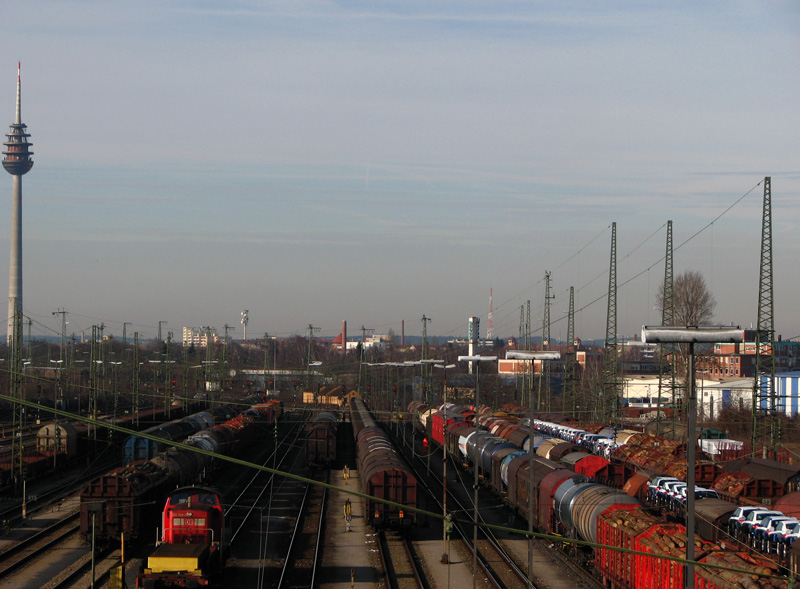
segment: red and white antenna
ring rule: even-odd
[[[493,298],[492,287],[490,287],[489,310],[488,316],[487,335],[487,339],[493,339],[494,335],[493,333],[494,329],[493,316]]]
[[[20,77],[21,62],[18,62],[18,74],[17,83],[16,106],[16,113],[15,124],[21,124],[21,75]]]

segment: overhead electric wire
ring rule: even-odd
[[[762,184],[763,179],[741,196],[710,222],[683,241],[673,249],[676,251],[688,243],[708,229],[717,221],[730,211]],[[621,283],[619,284],[618,289],[627,285],[654,268],[665,260],[665,255],[663,255],[650,265]],[[574,311],[576,314],[585,310],[594,305],[594,304],[607,298],[608,293],[604,293]],[[662,225],[657,231],[623,257],[623,260],[627,259],[632,253],[659,231],[665,225]],[[578,289],[579,291],[601,277],[607,275],[607,271],[605,271]],[[552,323],[557,323],[564,320],[567,316],[561,316],[552,321]]]
[[[43,406],[29,401],[0,394],[0,400],[15,404],[20,404],[30,408],[44,410],[68,418],[130,435],[134,435],[224,461],[306,483],[346,493],[362,499],[368,499],[421,514],[431,518],[444,519],[443,514],[368,495],[360,492],[315,480],[299,475],[256,464],[230,456],[219,454],[180,442],[165,440],[152,435],[56,409]],[[730,571],[738,574],[755,575],[772,579],[785,579],[785,577],[719,565],[688,560],[681,558],[622,548],[545,533],[535,532],[493,524],[478,522],[479,527],[495,531],[509,532],[527,536],[594,548],[601,548],[629,554],[640,555],[674,562]],[[473,525],[473,520],[454,520],[465,525]]]

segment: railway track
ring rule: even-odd
[[[378,543],[380,559],[386,585],[390,589],[430,589],[422,569],[422,565],[413,548],[411,540],[401,533],[393,530],[380,530],[378,534]]]
[[[60,575],[50,583],[46,585],[46,589],[65,589],[77,586],[84,587],[102,586],[108,580],[111,569],[120,561],[120,550],[107,549],[96,553],[94,557],[94,569],[91,553],[84,555]]]
[[[528,581],[527,547],[523,559],[519,551],[510,549],[510,543],[523,543],[519,535],[508,533],[501,534],[480,527],[478,537],[478,568],[488,583],[494,587],[541,587],[547,585],[536,576],[538,566],[534,568],[530,585]],[[544,558],[555,560],[558,567],[576,581],[576,585],[592,589],[600,589],[604,586],[595,577],[572,558],[550,542],[534,538],[534,549],[537,554],[544,554]],[[463,519],[474,511],[472,495],[463,490],[472,488],[472,476],[454,466],[449,458],[448,475],[447,507],[449,513],[460,512]],[[437,456],[434,460],[435,467],[428,468],[427,455],[415,453],[411,463],[420,484],[430,496],[432,502],[442,509],[443,483],[441,475],[442,465]],[[514,518],[510,512],[498,505],[497,497],[481,491],[479,504],[493,508],[479,508],[479,521],[487,524],[486,515],[493,512],[503,512],[505,516],[495,516],[491,523],[505,525]],[[466,553],[472,553],[472,526],[468,524],[456,524],[453,529],[458,535]],[[394,437],[399,448],[407,449]],[[526,532],[527,527],[518,529],[522,533]]]
[[[231,484],[217,485],[222,490],[234,490],[235,498],[226,508],[225,518],[239,517],[231,538],[231,545],[235,542],[240,533],[244,531],[251,517],[259,511],[258,507],[263,501],[264,496],[273,486],[276,475],[259,470],[253,474],[247,482],[243,483],[238,479]],[[284,423],[289,425],[289,429],[280,432],[280,438],[276,437],[279,442],[266,457],[261,459],[261,466],[270,467],[276,470],[281,470],[289,463],[293,463],[296,459],[296,453],[292,450],[297,447],[302,430],[302,422],[298,415],[298,420],[290,422],[284,419]]]
[[[327,503],[327,489],[307,482],[292,531],[277,587],[283,589],[306,587],[314,587],[317,581],[321,558],[322,541],[324,540],[324,526]],[[314,479],[329,483],[330,473],[327,469],[317,469],[312,475]]]
[[[0,579],[6,579],[13,573],[44,555],[55,546],[64,542],[78,533],[80,525],[76,523],[79,514],[76,512],[66,518],[52,525],[17,543],[0,554]]]
[[[69,502],[70,497],[74,495],[79,504],[78,495],[86,483],[109,470],[109,465],[105,463],[101,467],[88,471],[83,471],[72,479],[60,486],[54,488],[42,490],[42,485],[31,486],[28,491],[35,499],[29,500],[26,505],[26,516],[29,517],[43,510]],[[10,507],[0,511],[0,520],[11,522],[22,517],[22,502],[20,501]],[[60,473],[56,476],[64,477],[66,473]]]
[[[236,519],[231,540],[231,559],[228,564],[237,572],[231,583],[239,585],[262,585],[265,579],[272,579],[273,586],[280,579],[279,587],[308,587],[315,582],[321,556],[321,543],[324,539],[324,508],[326,501],[326,490],[317,485],[262,472],[255,475],[226,512]],[[303,475],[316,480],[328,482],[328,469],[307,470],[302,459],[303,441],[303,422],[298,418],[293,434],[284,433],[277,451],[265,459],[264,466]]]

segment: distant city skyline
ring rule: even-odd
[[[36,173],[26,176],[23,224],[25,312],[35,334],[60,334],[59,308],[67,310],[68,333],[81,333],[102,322],[107,332],[156,337],[159,321],[178,338],[183,327],[230,324],[241,339],[240,311],[249,309],[248,338],[305,333],[311,323],[327,338],[339,333],[342,321],[384,332],[420,335],[422,314],[432,319],[427,332],[442,337],[466,337],[468,317],[479,316],[485,334],[491,286],[494,293],[494,335],[503,339],[518,334],[520,306],[530,299],[533,332],[541,331],[545,271],[552,272],[551,337],[565,338],[569,286],[575,286],[576,335],[585,340],[604,338],[611,222],[617,222],[618,334],[627,338],[660,319],[654,296],[662,279],[666,221],[674,220],[675,272],[701,271],[717,301],[716,322],[747,327],[756,322],[763,177],[772,177],[776,331],[785,338],[800,336],[800,319],[793,306],[800,279],[794,267],[800,251],[800,116],[799,7],[795,2],[693,4],[569,3],[338,3],[110,3],[70,0],[58,3],[30,2],[5,6],[0,41],[9,62],[0,65],[0,123],[13,121],[17,60],[22,60],[26,124],[36,133]],[[0,224],[0,259],[9,255],[9,221]],[[10,176],[0,191],[11,196]]]

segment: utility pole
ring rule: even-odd
[[[524,349],[529,352],[532,348],[531,317],[530,299],[526,300],[525,329],[525,338]],[[531,407],[534,405],[534,383],[535,381],[533,367],[533,360],[527,364],[526,369],[530,368],[530,372],[526,376],[526,386],[528,394],[528,401]]]
[[[165,410],[168,420],[171,416],[171,404],[172,388],[171,375],[170,356],[171,342],[173,334],[170,330],[167,335],[166,346],[166,353],[164,354],[165,372],[165,390],[164,394]]]
[[[65,358],[64,357],[65,353],[66,341],[66,318],[67,312],[64,308],[59,308],[59,310],[51,314],[54,316],[61,315],[61,334],[60,353],[59,357],[63,367]]]
[[[525,350],[531,350],[532,345],[531,308],[530,301],[529,298],[526,302],[525,334]]]
[[[90,379],[89,402],[89,417],[92,421],[89,427],[90,437],[96,441],[97,431],[94,422],[97,415],[97,397],[99,376],[98,374],[99,362],[98,329],[98,325],[92,325],[92,336],[90,352]]]
[[[204,390],[209,388],[207,383],[211,382],[212,376],[215,372],[212,367],[214,363],[213,358],[212,327],[210,326],[200,327],[205,330],[206,336],[206,359],[204,362],[204,383]]]
[[[523,363],[523,371],[517,371],[517,385],[520,392],[520,402],[523,406],[526,401],[526,378],[527,364]],[[520,313],[518,334],[517,349],[521,350],[524,349],[525,328],[524,305],[520,305]]]
[[[265,332],[264,337],[264,391],[269,392],[268,374],[269,366],[269,355],[270,349],[268,332]]]
[[[422,322],[422,328],[421,365],[421,384],[422,386],[426,404],[430,407],[428,373],[429,369],[427,364],[425,361],[428,357],[427,324],[433,321],[424,314],[423,313]],[[470,362],[469,367],[469,372],[472,373],[472,365]]]
[[[493,290],[490,285],[489,310],[487,321],[487,332],[486,336],[488,340],[492,340],[494,337],[494,329],[493,306]]]
[[[665,258],[665,271],[663,289],[662,312],[662,326],[674,326],[674,292],[673,269],[673,220],[667,220],[667,238]],[[673,356],[669,365],[669,387],[671,395],[672,415],[672,430],[674,436],[675,428],[676,407],[675,364],[675,346],[666,347],[664,343],[659,343],[659,378],[656,427],[656,435],[660,435],[661,415],[661,399],[664,388],[664,370],[665,366],[664,359],[665,354],[668,350],[672,351]]]
[[[183,402],[187,404],[188,394],[189,368],[188,359],[188,351],[189,347],[184,342],[183,349],[182,385],[182,390]]]
[[[616,249],[616,222],[612,222],[612,229],[610,258],[608,294],[607,322],[604,352],[603,381],[603,394],[602,403],[598,404],[602,412],[601,419],[603,423],[610,423],[616,414],[619,402],[618,389],[618,364],[617,313]],[[617,426],[617,419],[613,419],[613,423]]]
[[[550,279],[551,275],[549,271],[545,272],[545,294],[542,339],[542,351],[546,351],[550,350],[550,339],[551,335],[550,330],[550,300],[556,297],[550,294]],[[551,409],[550,372],[550,362],[542,362],[540,375],[539,386],[540,396],[538,409],[541,409],[541,399],[542,381],[544,381],[544,389],[546,409],[549,413]]]
[[[574,313],[574,286],[570,286],[568,318],[567,335],[567,342],[565,364],[565,399],[571,407],[571,415],[574,420],[576,418],[577,382],[577,350],[575,344]]]
[[[139,393],[140,375],[139,352],[139,333],[134,331],[133,356],[133,373],[134,371],[132,387],[133,407],[134,425],[139,426]]]
[[[314,356],[314,346],[313,335],[315,331],[319,331],[320,327],[315,327],[311,324],[308,325],[308,349],[307,356],[306,379],[306,387],[307,391],[312,392],[311,389],[311,371],[312,365],[315,361]]]
[[[221,374],[220,383],[227,382],[227,378],[229,378],[228,369],[228,347],[230,339],[228,335],[229,332],[235,330],[235,327],[225,324],[224,328],[225,332],[224,340],[223,345],[223,355],[221,369]]]
[[[359,378],[358,387],[359,393],[364,398],[366,386],[366,342],[367,332],[371,335],[374,331],[373,329],[365,328],[362,324],[361,328],[362,334],[361,351],[359,361]]]
[[[759,443],[762,447],[762,457],[775,459],[781,436],[778,399],[775,384],[774,339],[774,322],[772,252],[771,177],[764,177],[761,250],[757,328],[755,339],[755,374],[753,390],[753,421],[751,445],[751,451],[754,457]]]

